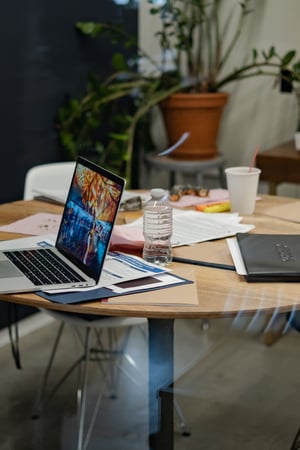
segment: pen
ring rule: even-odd
[[[222,269],[227,270],[231,270],[236,271],[235,266],[231,265],[217,263],[213,263],[199,260],[196,260],[185,258],[173,256],[172,260],[175,262],[191,264],[209,267]]]

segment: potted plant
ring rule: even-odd
[[[161,50],[161,57],[159,61],[155,61],[140,48],[134,38],[127,36],[124,30],[118,26],[92,22],[78,22],[75,27],[83,34],[94,38],[100,35],[106,35],[113,42],[124,42],[124,48],[135,48],[136,58],[129,61],[119,52],[113,56],[114,73],[107,80],[100,80],[94,75],[89,78],[85,92],[80,99],[70,99],[60,108],[57,123],[60,141],[75,156],[81,146],[91,146],[97,149],[102,162],[118,163],[121,169],[125,167],[127,180],[131,181],[135,137],[138,130],[149,142],[151,138],[148,125],[150,111],[157,106],[162,107],[171,145],[184,133],[189,131],[189,138],[184,142],[190,146],[187,150],[183,145],[171,155],[180,158],[182,149],[184,158],[190,157],[199,159],[213,157],[216,151],[216,137],[223,107],[229,95],[223,89],[230,83],[255,76],[268,75],[280,81],[286,72],[290,73],[287,82],[292,83],[294,79],[299,79],[300,62],[296,60],[296,51],[291,50],[280,56],[273,45],[267,50],[259,51],[254,49],[246,62],[239,67],[230,68],[230,58],[236,46],[243,29],[244,22],[250,12],[251,0],[237,1],[235,7],[240,9],[234,30],[231,23],[233,15],[232,11],[224,19],[223,0],[214,0],[208,2],[201,0],[167,0],[158,4],[151,0],[147,0],[150,6],[148,14],[161,17],[161,29],[153,35],[159,42]],[[192,98],[192,119],[200,109],[197,102],[205,102],[205,119],[196,119],[196,131],[191,130],[191,117],[187,124],[182,124],[183,118],[187,116],[186,112],[182,113],[181,107]],[[98,139],[97,132],[107,117],[109,124],[108,139],[105,145]],[[180,119],[174,127],[166,113],[171,111],[172,118],[179,112]],[[123,98],[129,98],[131,103],[123,111],[120,103]],[[196,154],[202,141],[204,145],[204,154]],[[209,130],[209,138],[202,137],[199,132]],[[147,70],[143,69],[141,62],[147,62]],[[208,119],[218,119],[212,126]],[[215,114],[210,103],[217,107]],[[176,103],[175,112],[171,104]],[[147,148],[147,144],[143,138],[143,145]],[[195,135],[197,143],[192,143]],[[231,38],[228,38],[229,29]],[[115,110],[117,104],[119,109]]]

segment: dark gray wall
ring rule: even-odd
[[[123,22],[131,33],[137,33],[137,10],[116,6],[112,0],[21,0],[12,0],[1,5],[0,52],[1,58],[0,81],[1,96],[0,107],[0,153],[1,157],[0,188],[0,203],[22,198],[25,173],[31,166],[64,159],[57,146],[54,119],[58,107],[67,93],[75,95],[82,91],[89,70],[96,70],[104,74],[110,70],[110,58],[112,49],[107,40],[90,39],[77,34],[74,25],[76,21]],[[0,314],[0,327],[6,323],[6,314]],[[28,313],[26,308],[20,311],[21,316]]]
[[[124,21],[131,32],[136,33],[136,10],[117,6],[110,0],[25,0],[21,2],[14,0],[5,3],[2,13],[0,35],[1,61],[0,80],[1,92],[0,125],[1,135],[1,155],[0,202],[22,198],[24,177],[27,169],[34,165],[61,159],[62,157],[57,147],[54,126],[54,115],[66,92],[75,94],[80,92],[84,85],[87,73],[90,69],[107,72],[110,66],[109,62],[112,49],[107,40],[100,41],[80,36],[74,29],[74,23],[79,20]]]

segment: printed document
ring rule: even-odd
[[[192,211],[173,210],[173,232],[171,240],[172,247],[175,247],[185,245],[189,245],[206,241],[233,236],[239,232],[247,232],[254,228],[254,225],[244,224],[240,223],[241,217],[236,213],[229,213],[215,214],[203,213],[196,211]],[[140,218],[129,224],[119,226],[118,231],[124,227],[126,227],[129,231],[131,226],[134,227],[134,237],[133,241],[138,241],[143,240],[142,229],[142,218]],[[138,235],[138,229],[140,230]]]

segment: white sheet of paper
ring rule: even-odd
[[[234,236],[233,238],[229,238],[228,237],[227,242],[237,273],[240,275],[246,275],[247,273],[242,257],[238,243],[237,239]]]
[[[131,286],[129,281],[128,286],[126,282],[122,285],[116,284],[108,287],[110,290],[116,293],[124,294],[135,291],[149,288],[156,288],[154,287],[160,288],[169,285],[181,283],[185,283],[185,280],[181,280],[169,273],[165,273],[155,276],[156,275],[151,276],[151,280],[143,282],[143,278],[139,280]]]
[[[173,210],[173,232],[171,240],[173,248],[174,247],[185,245],[189,245],[215,239],[224,238],[235,235],[238,232],[247,232],[254,228],[254,225],[248,224],[240,224],[241,217],[234,213],[211,214],[194,211]],[[121,226],[124,227],[136,226],[142,227],[143,219],[142,217],[130,224]]]
[[[110,286],[116,283],[143,278],[149,276],[162,274],[170,271],[168,268],[149,263],[136,256],[126,254],[117,252],[109,252],[106,256],[102,272],[97,288]]]
[[[22,249],[38,247],[46,245],[54,245],[56,240],[56,234],[51,233],[46,235],[40,236],[34,236],[22,238],[0,241],[0,250]]]
[[[34,197],[42,197],[51,201],[53,201],[59,204],[64,205],[66,201],[68,193],[68,189],[64,190],[65,189],[60,189],[50,188],[52,189],[35,188],[33,191]]]

